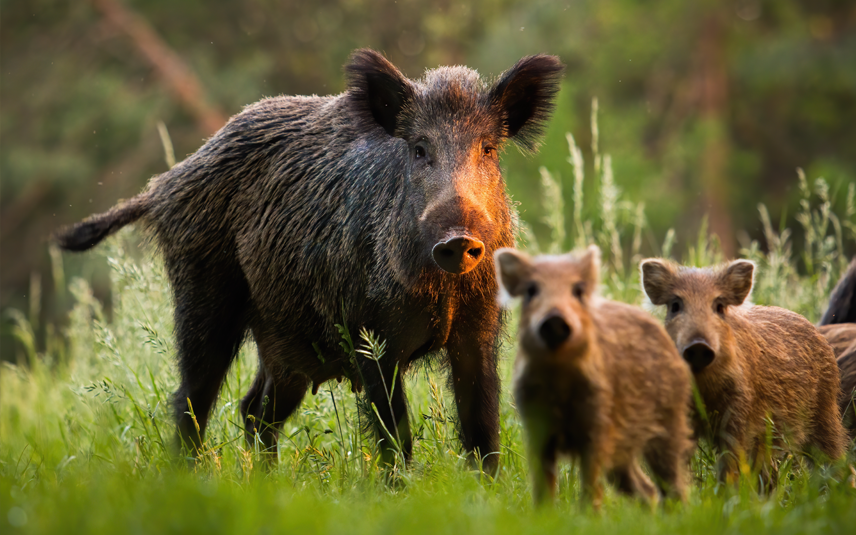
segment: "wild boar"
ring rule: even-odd
[[[515,219],[501,174],[498,155],[506,140],[532,151],[552,109],[563,67],[555,56],[527,56],[490,84],[466,66],[443,67],[427,71],[420,80],[409,80],[378,52],[358,49],[346,65],[347,91],[336,96],[283,96],[265,99],[245,108],[190,157],[153,180],[142,194],[58,233],[55,241],[67,251],[85,251],[124,225],[140,220],[153,236],[164,259],[175,300],[175,332],[181,383],[174,397],[179,440],[197,451],[223,379],[249,331],[259,348],[259,372],[241,407],[249,434],[259,432],[266,445],[273,448],[280,426],[297,409],[308,387],[338,376],[364,383],[368,402],[374,403],[384,426],[376,425],[385,461],[391,462],[395,447],[382,429],[400,437],[400,447],[408,458],[412,449],[406,399],[400,372],[424,355],[441,353],[449,363],[464,449],[486,456],[485,468],[494,470],[499,446],[497,351],[501,322],[491,251],[513,244]],[[346,324],[354,336],[364,326],[388,343],[381,369],[343,353],[335,324]],[[199,426],[198,432],[189,413],[191,403]]]
[[[839,376],[832,349],[813,325],[800,315],[777,307],[753,306],[745,303],[754,283],[754,263],[739,259],[721,266],[706,268],[683,267],[662,259],[647,259],[640,264],[644,290],[653,304],[667,306],[665,325],[679,352],[690,365],[710,423],[707,427],[697,419],[697,430],[722,453],[718,469],[720,481],[736,481],[742,459],[753,463],[765,487],[774,484],[774,451],[782,451],[788,446],[796,452],[812,446],[829,458],[836,459],[843,455],[845,438],[838,411]]]
[[[856,258],[854,258],[832,292],[829,304],[817,328],[826,338],[834,350],[840,373],[840,384],[839,407],[843,423],[851,438],[856,438]]]
[[[839,395],[839,410],[841,414],[843,425],[848,432],[851,439],[856,438],[856,335],[850,345],[842,350],[840,354],[837,358],[837,362],[840,374],[841,388]],[[856,326],[854,326],[854,331],[856,331]]]
[[[684,500],[687,490],[686,470],[692,447],[689,414],[692,376],[662,326],[646,312],[635,307],[601,298],[598,293],[600,250],[592,245],[584,253],[530,258],[525,253],[503,248],[494,253],[497,273],[505,298],[522,298],[518,350],[514,371],[514,396],[526,434],[536,504],[553,498],[556,491],[556,465],[559,454],[579,458],[583,490],[596,508],[600,506],[602,495],[601,474],[606,474],[619,491],[656,503],[659,492]],[[655,476],[656,488],[639,464],[643,457]]]
[[[829,304],[819,323],[820,326],[827,325],[849,323],[856,323],[856,256],[851,261],[845,273],[836,285],[831,295]]]

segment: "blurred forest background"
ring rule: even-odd
[[[804,168],[809,180],[822,176],[828,181],[835,211],[842,214],[848,186],[856,180],[856,3],[851,0],[662,0],[654,3],[637,0],[483,0],[420,2],[413,0],[245,0],[230,2],[142,0],[1,0],[0,13],[0,311],[16,308],[35,313],[42,330],[70,304],[51,290],[63,272],[53,270],[46,239],[51,231],[138,193],[150,177],[168,169],[161,136],[168,131],[178,160],[193,152],[232,115],[259,98],[281,94],[335,94],[343,89],[342,67],[353,48],[370,47],[383,51],[410,78],[440,64],[465,64],[493,77],[524,55],[543,52],[559,55],[568,66],[557,110],[539,155],[524,158],[512,147],[502,157],[509,189],[536,235],[545,232],[540,211],[539,167],[544,166],[569,189],[573,180],[565,133],[572,132],[590,165],[592,98],[598,98],[600,112],[599,151],[612,153],[615,182],[633,202],[645,202],[649,232],[643,250],[655,254],[668,228],[676,228],[676,256],[698,232],[705,215],[729,256],[750,239],[763,240],[757,205],[765,202],[774,220],[793,228],[799,195],[796,167]],[[65,276],[82,275],[91,281],[101,299],[109,298],[104,266],[92,256],[65,256]],[[3,315],[3,358],[12,358],[8,316]],[[594,203],[583,210],[590,215],[601,208]]]

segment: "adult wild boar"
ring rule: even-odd
[[[699,431],[712,433],[708,437],[723,454],[720,460],[719,476],[722,481],[736,478],[739,458],[744,458],[753,463],[766,484],[774,483],[768,461],[773,451],[781,451],[788,445],[796,451],[812,446],[833,460],[844,455],[845,436],[838,410],[839,375],[832,349],[813,325],[800,315],[777,307],[743,305],[753,286],[754,264],[743,259],[713,268],[688,268],[660,259],[646,259],[641,264],[643,288],[653,304],[667,306],[666,329],[692,370],[707,413],[711,418],[711,428],[699,427]]]
[[[60,232],[55,238],[62,248],[73,251],[87,250],[124,225],[140,220],[151,232],[163,256],[174,295],[176,340],[181,381],[174,400],[180,442],[198,450],[218,390],[247,332],[256,340],[260,361],[257,378],[240,406],[250,433],[258,429],[266,446],[274,446],[279,427],[297,409],[309,386],[342,376],[362,382],[387,431],[397,431],[406,456],[412,451],[406,399],[400,372],[418,358],[443,350],[449,362],[464,449],[486,455],[499,450],[498,421],[499,384],[496,355],[500,321],[491,251],[513,244],[514,218],[499,167],[498,151],[509,138],[524,150],[533,150],[552,109],[563,67],[555,56],[539,55],[524,58],[489,85],[475,71],[459,66],[428,70],[420,80],[409,80],[379,53],[366,49],[355,51],[346,67],[347,90],[336,96],[286,96],[264,99],[235,116],[193,155],[152,181],[140,195]],[[365,326],[388,343],[381,370],[367,359],[350,360],[339,346],[341,338],[333,324],[345,322],[353,334]],[[393,446],[384,441],[383,456],[389,461]],[[496,455],[486,457],[487,468],[496,467]],[[189,413],[191,403],[199,428],[198,432]]]

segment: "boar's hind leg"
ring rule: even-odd
[[[276,447],[279,430],[287,419],[299,406],[307,390],[308,382],[306,376],[298,373],[286,372],[276,377],[266,372],[260,363],[260,368],[256,379],[250,391],[242,402],[242,412],[245,418],[246,430],[246,437],[249,445],[254,448],[257,435],[260,440],[264,451],[270,453],[276,453]]]
[[[453,329],[446,344],[451,366],[451,379],[455,397],[460,425],[460,438],[464,449],[481,456],[483,469],[486,473],[495,474],[498,467],[499,439],[499,399],[500,383],[497,371],[497,333],[500,319],[497,311],[488,311],[479,319],[483,323],[487,322],[491,324],[467,328],[466,321],[460,321]]]
[[[259,355],[259,368],[253,384],[241,403],[241,410],[245,423],[246,438],[250,447],[255,448],[257,436],[261,441],[264,450],[270,453],[275,453],[279,430],[287,419],[300,405],[305,395],[308,385],[308,376],[289,369],[288,362],[301,362],[300,350],[296,349],[293,341],[279,333],[271,334],[260,328],[253,327],[253,335],[257,344]]]
[[[223,380],[243,341],[247,329],[248,289],[242,277],[233,277],[226,281],[218,280],[209,273],[200,274],[206,270],[191,272],[185,267],[169,270],[175,293],[175,331],[181,384],[175,395],[175,404],[179,444],[198,454],[201,448],[210,411],[216,400]]]

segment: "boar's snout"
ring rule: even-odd
[[[544,320],[538,329],[538,334],[546,345],[551,350],[555,350],[565,342],[570,337],[572,330],[566,321],[561,317],[557,315],[553,315]]]
[[[705,369],[714,360],[715,352],[705,340],[699,339],[695,339],[688,344],[682,351],[683,358],[690,364],[693,373],[698,373]]]
[[[469,272],[477,266],[484,256],[485,252],[485,246],[483,242],[475,238],[468,236],[459,236],[437,243],[432,250],[432,256],[434,260],[440,268],[447,272],[455,274],[463,274]]]

